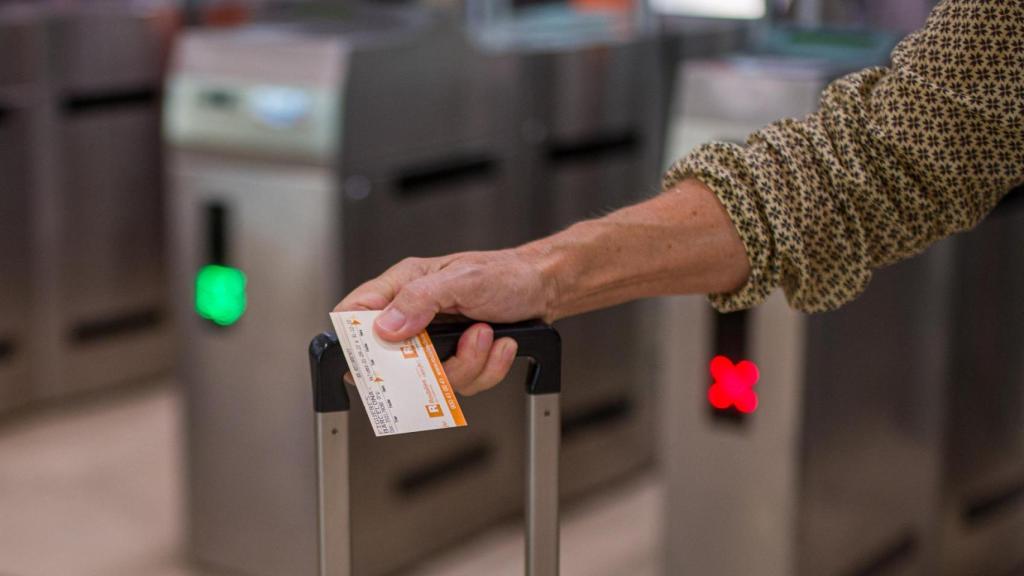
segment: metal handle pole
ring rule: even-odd
[[[560,393],[532,394],[527,395],[528,439],[526,522],[526,572],[528,576],[557,576],[559,572],[559,493]]]
[[[351,576],[351,549],[348,440],[348,412],[316,413],[318,494],[319,576]]]

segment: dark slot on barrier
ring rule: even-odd
[[[207,258],[209,264],[226,264],[228,260],[227,233],[228,219],[227,208],[222,202],[209,202],[204,206],[207,246]]]
[[[890,545],[883,547],[881,551],[868,559],[860,566],[848,572],[845,576],[876,576],[887,573],[894,567],[912,558],[917,553],[919,546],[918,540],[912,532],[908,531],[895,540]]]
[[[494,178],[498,170],[498,162],[489,155],[471,155],[445,159],[429,165],[408,168],[400,173],[396,180],[397,191],[400,196],[409,197],[466,183],[474,180]]]
[[[577,140],[553,140],[548,144],[546,153],[549,161],[557,163],[569,163],[593,161],[605,159],[610,156],[629,155],[639,152],[641,145],[641,139],[635,131],[626,131],[617,133],[600,134]]]
[[[968,501],[962,509],[962,518],[967,525],[974,525],[983,523],[992,517],[1013,506],[1024,503],[1024,478],[1020,478],[1015,482],[998,490],[981,495]]]
[[[11,109],[0,105],[0,125],[4,124],[9,117],[12,113]]]
[[[151,105],[156,105],[161,94],[157,88],[139,88],[141,89],[85,94],[75,94],[67,96],[63,101],[62,106],[65,112],[72,115],[128,107]]]
[[[397,480],[397,489],[404,497],[412,497],[435,486],[445,483],[455,477],[468,473],[485,465],[493,458],[494,449],[490,444],[478,443],[440,459],[428,465],[407,471]]]
[[[593,429],[615,424],[626,420],[634,410],[631,400],[627,397],[619,397],[612,400],[601,403],[594,406],[563,417],[561,425],[562,440],[567,440]]]
[[[77,343],[82,343],[130,334],[151,329],[159,325],[162,321],[162,312],[156,308],[148,308],[78,324],[71,328],[71,340]]]
[[[0,364],[4,363],[12,359],[16,351],[16,346],[14,338],[0,338]]]
[[[1013,214],[1020,210],[1024,210],[1024,186],[1020,186],[1012,190],[1003,197],[992,212],[991,217],[1000,217],[1006,215]]]

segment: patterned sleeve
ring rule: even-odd
[[[686,178],[696,178],[712,189],[727,210],[745,246],[752,270],[747,283],[735,293],[711,295],[712,304],[723,312],[757,305],[777,286],[783,286],[792,307],[809,312],[833,309],[858,296],[869,282],[872,270],[918,253],[935,240],[975,226],[1012,187],[1024,181],[1024,3],[1020,0],[945,0],[934,10],[925,28],[904,40],[892,54],[892,67],[868,69],[833,82],[822,95],[818,111],[801,120],[782,120],[751,135],[745,146],[720,143],[706,144],[674,164],[664,179],[666,189]]]

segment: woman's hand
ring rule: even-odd
[[[435,258],[408,258],[354,290],[336,307],[336,311],[357,310],[384,310],[373,327],[379,336],[388,341],[399,341],[420,334],[438,313],[459,314],[481,321],[505,323],[537,318],[553,320],[549,305],[553,300],[553,287],[548,285],[540,263],[542,254],[526,246],[518,249],[487,252],[468,252]],[[496,341],[489,325],[481,322],[470,327],[461,337],[455,355],[445,363],[445,370],[453,387],[464,395],[471,395],[495,386],[507,375],[516,356],[517,344],[512,338],[502,338]]]

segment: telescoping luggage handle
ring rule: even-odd
[[[517,356],[529,358],[531,362],[526,384],[527,408],[526,567],[528,576],[557,576],[559,568],[558,472],[560,435],[561,343],[557,330],[546,324],[535,321],[493,326],[495,339],[509,336],[518,342]],[[315,337],[309,346],[316,422],[318,477],[319,576],[351,576],[351,535],[349,499],[348,416],[350,401],[342,379],[348,368],[336,336],[328,332]],[[433,323],[427,330],[440,357],[444,360],[454,354],[459,337],[472,323]]]

